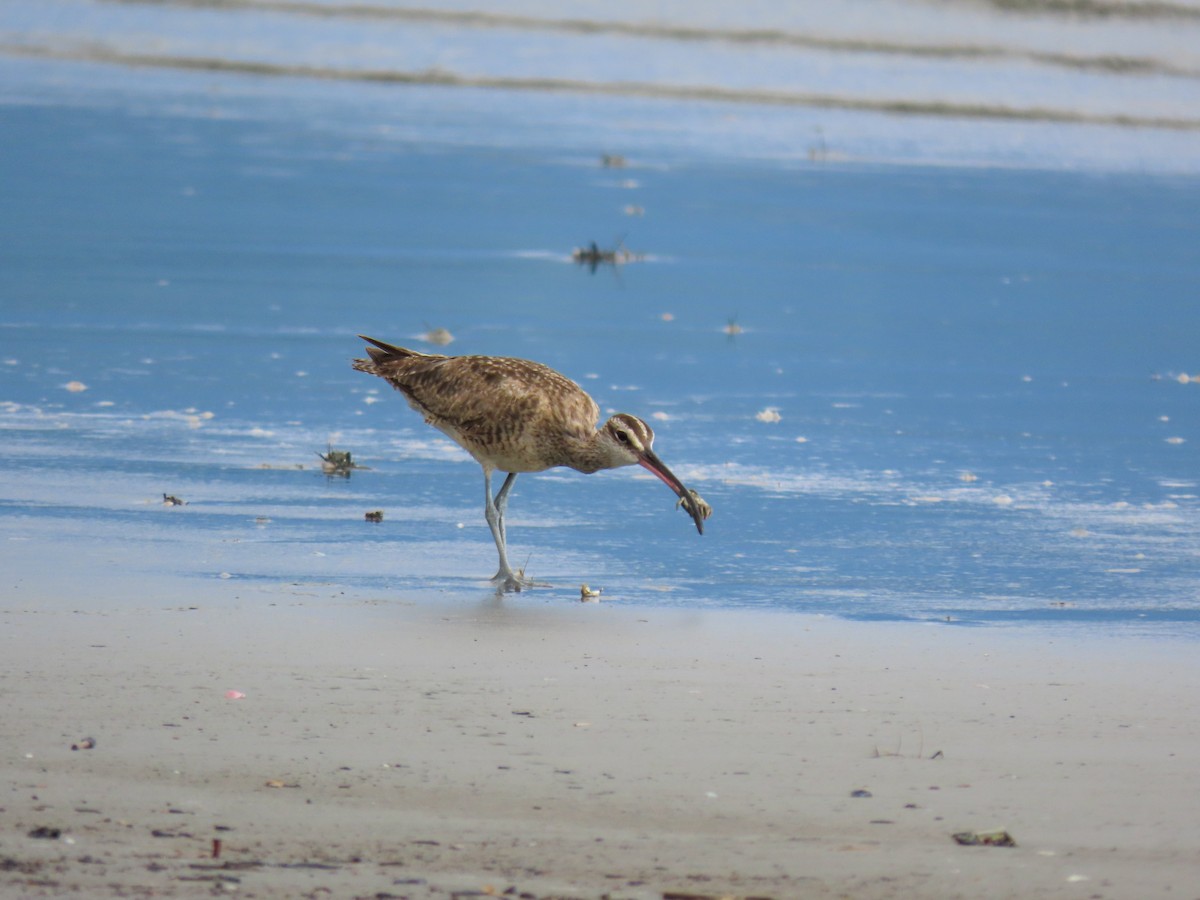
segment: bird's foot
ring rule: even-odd
[[[517,573],[501,570],[490,580],[496,587],[497,593],[516,593],[528,588],[539,587],[551,587],[549,583],[535,581],[524,576],[524,569]]]
[[[512,593],[519,592],[529,585],[512,573],[498,573],[490,581],[495,585],[497,593]]]

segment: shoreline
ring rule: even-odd
[[[59,894],[189,896],[221,889],[258,897],[285,897],[326,888],[335,896],[431,896],[468,891],[547,897],[763,896],[948,897],[1122,897],[1188,889],[1200,868],[1191,799],[1200,783],[1189,757],[1200,731],[1195,711],[1200,671],[1189,641],[1069,636],[1037,631],[857,623],[785,613],[666,610],[620,604],[434,603],[323,600],[284,589],[269,602],[83,613],[6,610],[0,617],[9,705],[0,882],[23,897]],[[952,833],[1000,829],[1012,834],[1016,848],[958,846]],[[38,828],[62,830],[56,840],[28,836]],[[84,736],[96,739],[92,750],[70,750]]]
[[[5,434],[0,669],[7,704],[0,728],[0,895],[7,897],[511,897],[625,900],[1198,897],[1200,432],[1195,414],[1194,210],[1200,202],[1194,51],[1180,22],[1144,27],[916,3],[771,8],[806,34],[911,36],[938,48],[976,32],[1007,51],[979,59],[734,45],[708,34],[672,42],[533,26],[457,27],[451,22],[336,21],[207,3],[59,3],[0,5],[15,51],[0,52],[9,175],[0,425]],[[350,368],[360,332],[418,341],[443,326],[457,336],[451,351],[537,358],[590,387],[599,405],[650,416],[665,460],[719,509],[701,541],[651,475],[521,477],[513,516],[513,559],[558,587],[497,600],[484,583],[496,560],[472,459]],[[571,261],[571,246],[627,247],[647,264],[589,273]],[[747,11],[678,3],[658,18],[710,29]],[[373,470],[331,480],[315,467],[336,446]],[[958,833],[1005,833],[1016,846],[960,846]],[[1068,119],[1187,125],[1188,130],[1063,121]],[[582,580],[605,589],[601,603],[579,603]],[[1090,64],[1048,66],[1072,45]]]

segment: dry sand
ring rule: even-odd
[[[0,857],[0,896],[510,897],[1200,898],[1200,668],[1193,643],[1047,631],[856,623],[781,614],[664,611],[612,602],[582,605],[560,593],[473,602],[331,599],[280,588],[217,603],[120,604],[92,613],[11,597],[0,614],[0,660],[4,689]],[[1017,847],[959,847],[952,833],[1000,829],[1012,834]],[[71,750],[85,736],[97,746]]]

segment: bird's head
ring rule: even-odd
[[[703,522],[710,510],[702,509],[695,497],[658,457],[653,451],[654,432],[647,423],[635,416],[619,412],[607,420],[599,432],[612,467],[637,464],[650,471],[675,492],[693,519],[699,533],[703,534]]]

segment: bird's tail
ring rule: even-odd
[[[354,359],[351,364],[355,370],[361,371],[371,374],[380,374],[377,367],[383,363],[399,361],[427,356],[426,354],[389,344],[363,335],[358,336],[374,346],[367,347],[368,359]]]

